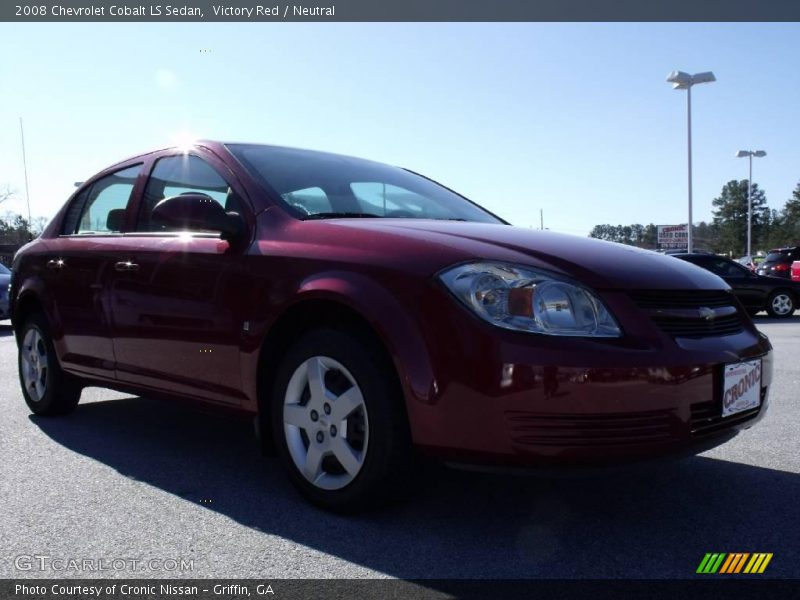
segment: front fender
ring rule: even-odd
[[[418,323],[413,319],[407,306],[403,305],[390,290],[371,278],[357,273],[342,271],[330,271],[312,275],[301,281],[291,298],[263,327],[263,333],[256,333],[260,339],[265,339],[273,325],[279,322],[282,317],[302,303],[317,300],[339,303],[357,313],[368,322],[389,353],[398,374],[406,399],[417,402],[427,403],[431,401],[435,387],[429,352]],[[258,360],[249,360],[243,375],[246,381],[257,381]]]

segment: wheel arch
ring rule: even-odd
[[[17,345],[21,344],[20,334],[21,336],[21,328],[30,315],[40,311],[47,318],[44,303],[38,294],[32,290],[23,290],[15,301],[11,315],[11,321]]]
[[[431,364],[423,338],[408,312],[389,291],[361,276],[347,277],[327,275],[306,282],[294,299],[278,316],[263,334],[253,375],[256,381],[256,395],[262,436],[268,435],[269,410],[262,410],[263,404],[269,400],[281,357],[293,342],[312,330],[326,327],[353,332],[372,348],[394,375],[404,402],[404,413],[410,418],[409,402],[415,399],[427,401],[434,386]]]

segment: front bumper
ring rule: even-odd
[[[9,302],[7,298],[3,299],[0,299],[0,320],[10,319]]]
[[[703,339],[674,339],[662,334],[614,341],[556,338],[501,331],[458,313],[450,319],[427,323],[434,376],[433,390],[425,401],[413,400],[407,402],[414,443],[427,454],[452,462],[517,466],[590,465],[633,461],[661,455],[696,453],[718,445],[762,419],[768,407],[773,358],[770,342],[747,321],[745,329],[737,334]],[[722,418],[723,365],[762,358],[761,401],[759,408]]]

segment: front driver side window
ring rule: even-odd
[[[151,222],[151,214],[154,206],[163,199],[187,193],[198,193],[207,195],[222,206],[226,212],[236,212],[241,214],[241,204],[235,193],[217,171],[201,158],[189,154],[162,158],[157,161],[146,186],[138,219],[136,230],[143,232],[162,231],[160,227]]]

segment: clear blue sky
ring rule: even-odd
[[[32,214],[50,217],[74,189],[71,184],[122,158],[171,143],[184,132],[202,138],[273,143],[345,153],[408,167],[439,180],[519,225],[539,227],[539,210],[544,209],[545,227],[584,236],[597,223],[678,223],[686,220],[686,93],[672,90],[664,79],[670,70],[714,71],[719,81],[693,89],[695,220],[711,219],[712,200],[727,180],[747,177],[747,160],[733,158],[738,149],[766,149],[768,157],[756,160],[754,180],[765,190],[771,208],[781,208],[800,178],[800,24],[0,24],[0,181],[18,188],[21,199],[0,206],[0,210],[24,210],[24,189],[18,117],[24,117]]]

